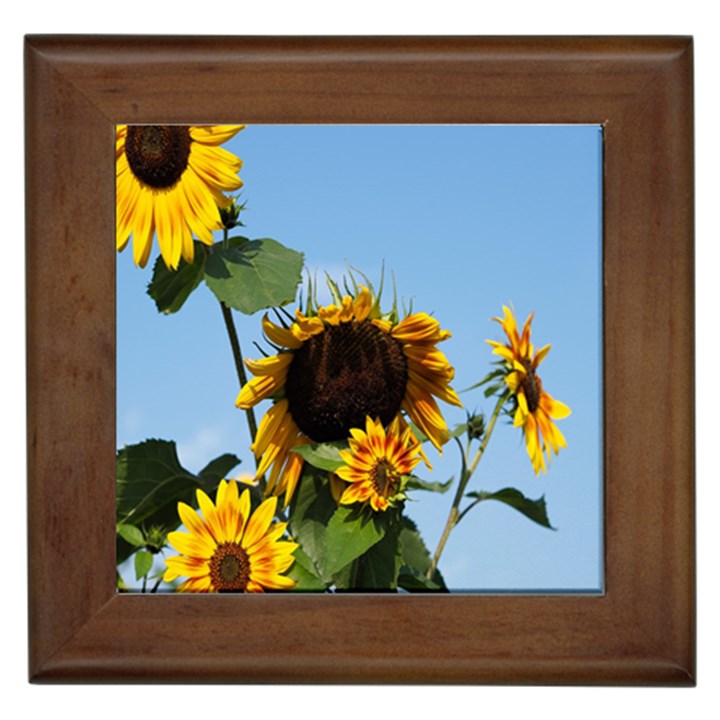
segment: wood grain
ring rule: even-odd
[[[695,681],[693,206],[692,39],[686,38],[191,38],[30,36],[25,41],[26,100],[28,432],[30,681],[36,682],[239,682],[651,684],[693,685]],[[602,596],[501,596],[271,595],[259,597],[117,595],[114,578],[115,337],[114,124],[127,122],[364,123],[590,123],[604,126],[603,294],[603,399],[606,594]]]

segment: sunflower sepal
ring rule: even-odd
[[[468,413],[466,425],[467,435],[469,441],[475,440],[482,441],[486,430],[486,421],[484,413],[480,412],[481,413]]]
[[[246,202],[240,203],[238,201],[238,196],[229,196],[229,202],[226,207],[219,206],[219,210],[221,222],[224,228],[228,230],[238,226],[244,226],[243,222],[239,220],[240,213],[246,209]]]

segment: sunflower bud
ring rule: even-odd
[[[157,554],[167,545],[167,530],[161,526],[153,526],[146,532],[145,539],[145,547],[150,553]]]
[[[467,431],[470,440],[476,439],[477,440],[481,440],[485,433],[485,418],[483,413],[475,415],[468,414],[467,421]]]
[[[237,198],[234,197],[230,198],[230,203],[226,208],[220,207],[219,209],[221,221],[224,228],[229,230],[237,226],[243,226],[244,224],[239,221],[239,213],[246,208],[245,203],[240,204],[237,202]]]

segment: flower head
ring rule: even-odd
[[[565,404],[554,399],[545,391],[536,370],[551,348],[548,344],[536,352],[530,340],[533,313],[528,317],[520,335],[515,317],[510,309],[503,305],[504,318],[493,318],[500,323],[508,339],[506,344],[488,340],[493,349],[493,353],[501,357],[505,367],[504,380],[515,401],[514,426],[523,428],[527,451],[536,475],[547,470],[545,455],[550,462],[551,451],[558,455],[560,447],[567,447],[565,438],[553,421],[567,417],[571,411]]]
[[[116,127],[116,241],[118,251],[122,251],[133,235],[133,254],[136,265],[146,266],[151,251],[153,236],[157,234],[160,251],[167,268],[177,269],[181,257],[191,264],[194,257],[193,233],[205,244],[213,245],[212,231],[223,228],[218,208],[227,207],[232,201],[222,193],[240,188],[243,184],[237,174],[243,164],[236,156],[219,146],[236,135],[245,126],[239,125],[196,126],[178,126],[121,125]]]
[[[340,450],[340,456],[346,464],[335,471],[336,475],[349,484],[339,499],[339,504],[369,503],[374,511],[384,511],[405,498],[404,491],[408,476],[421,459],[418,454],[420,447],[419,443],[413,439],[409,427],[400,432],[398,417],[393,421],[387,433],[381,423],[368,417],[365,431],[355,428],[351,429],[350,450]]]
[[[167,569],[163,578],[167,583],[180,576],[189,578],[176,589],[181,592],[258,592],[291,589],[296,583],[284,575],[294,561],[293,552],[298,547],[296,543],[280,539],[286,531],[286,523],[272,523],[277,503],[277,498],[268,498],[251,515],[250,492],[247,488],[239,497],[236,481],[223,481],[219,484],[215,504],[200,488],[196,491],[199,507],[199,512],[182,502],[178,503],[178,513],[188,532],[170,532],[167,539],[171,546],[182,554],[166,559]]]
[[[291,449],[301,444],[346,440],[354,429],[366,427],[366,417],[374,418],[384,428],[397,419],[400,431],[404,431],[411,420],[438,450],[449,438],[449,431],[435,398],[462,407],[457,393],[449,386],[455,371],[436,345],[450,337],[450,332],[441,329],[438,321],[425,313],[414,313],[399,321],[395,310],[385,315],[380,313],[379,300],[366,286],[360,285],[342,298],[337,291],[335,303],[315,308],[310,301],[304,313],[298,309],[293,322],[276,325],[265,315],[263,322],[265,337],[278,349],[278,353],[257,361],[245,360],[254,377],[240,391],[235,405],[242,409],[250,408],[267,398],[273,398],[274,403],[262,418],[252,449],[259,460],[258,475],[262,475],[272,466],[268,481],[268,491],[278,495],[285,493],[285,504],[289,502],[301,474],[304,460]]]

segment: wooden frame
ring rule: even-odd
[[[120,38],[30,36],[25,43],[26,111],[30,680],[37,682],[97,681],[600,684],[695,684],[694,419],[692,41],[687,38]],[[604,452],[606,592],[604,596],[363,595],[159,596],[116,594],[114,553],[115,367],[114,124],[124,122],[238,122],[386,123],[600,123],[604,125]]]

